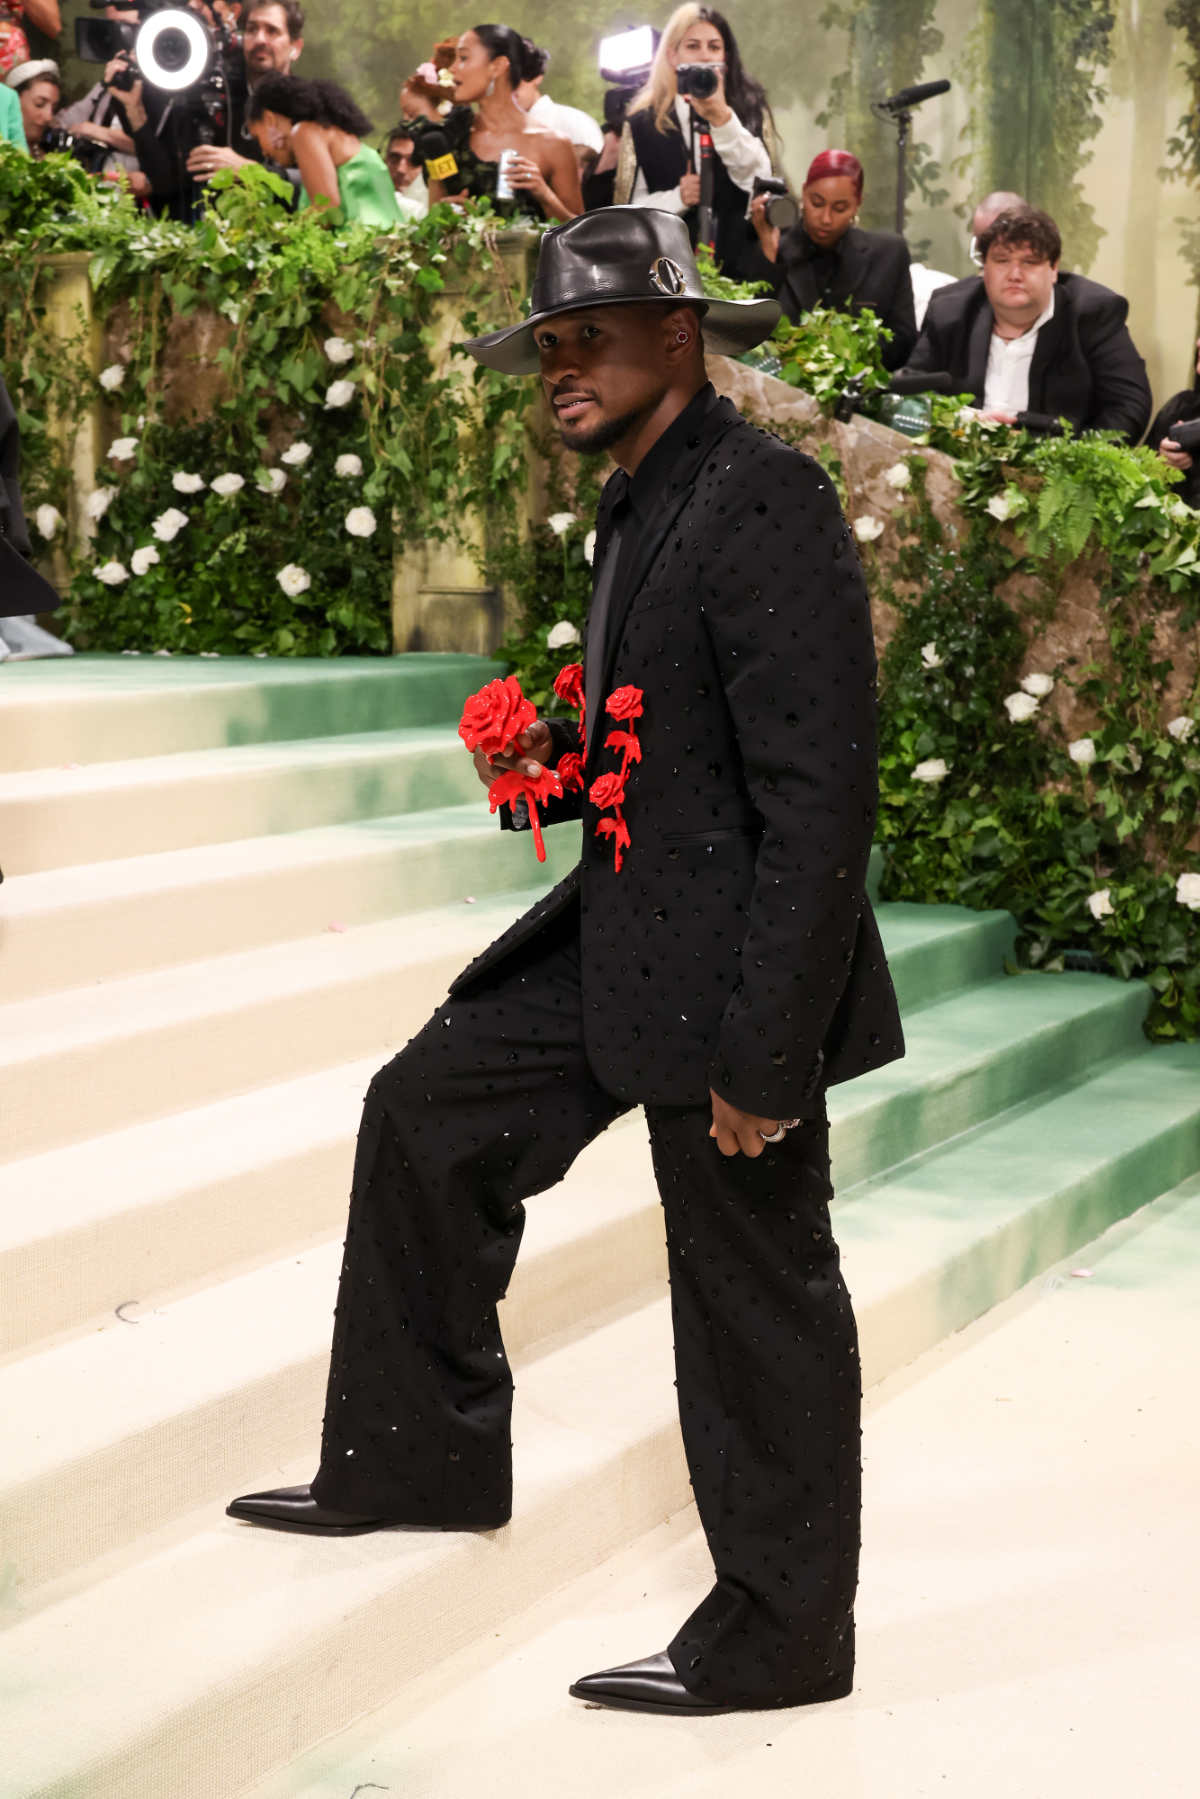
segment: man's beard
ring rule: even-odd
[[[638,407],[617,418],[603,422],[582,433],[569,436],[565,431],[560,430],[561,441],[568,450],[582,454],[598,453],[609,449],[629,433],[645,415],[648,409],[644,407]]]

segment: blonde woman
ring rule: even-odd
[[[617,204],[644,205],[683,215],[694,244],[699,226],[700,176],[692,154],[694,128],[703,127],[710,133],[713,145],[715,242],[717,261],[735,279],[756,260],[754,233],[747,220],[754,178],[772,173],[772,125],[764,88],[745,73],[732,30],[722,14],[709,6],[685,3],[672,14],[663,33],[648,82],[631,103],[621,140],[614,196]],[[678,69],[709,64],[716,76],[715,92],[704,96],[679,91]]]

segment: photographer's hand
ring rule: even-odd
[[[198,145],[189,154],[186,165],[188,172],[196,177],[207,177],[222,169],[239,169],[248,165],[248,160],[227,146],[215,145]]]
[[[1163,438],[1158,446],[1159,452],[1165,462],[1177,469],[1185,471],[1193,467],[1193,457],[1173,440],[1169,438]]]
[[[704,98],[691,94],[684,96],[691,107],[711,126],[720,127],[726,125],[733,115],[725,94],[725,73],[723,67],[716,65],[718,85],[714,94]]]
[[[690,171],[681,178],[678,191],[682,206],[687,210],[700,204],[701,183],[699,174]]]
[[[133,65],[123,51],[106,66],[103,81],[121,108],[131,131],[135,132],[143,128],[148,122],[148,115],[143,103],[143,84],[139,77],[128,90],[113,85],[117,74],[129,72]]]
[[[779,228],[771,225],[766,216],[766,208],[772,196],[761,192],[752,199],[750,210],[750,216],[764,255],[770,262],[775,262],[778,257],[781,233]]]

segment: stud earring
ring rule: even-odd
[[[679,331],[677,334],[677,342],[682,345],[686,344],[690,341],[688,333],[684,331]]]

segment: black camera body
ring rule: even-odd
[[[753,181],[752,198],[764,193],[771,196],[765,209],[765,215],[769,224],[782,232],[791,229],[799,222],[800,210],[785,181],[775,176],[756,176]]]
[[[1177,445],[1181,450],[1193,455],[1200,449],[1200,419],[1185,421],[1178,421],[1165,433],[1166,437]]]
[[[68,129],[60,126],[49,125],[44,130],[40,146],[44,154],[69,153],[88,173],[96,173],[102,166],[108,153],[105,146],[85,137],[78,137]]]
[[[696,98],[709,99],[717,93],[724,64],[718,63],[681,63],[676,70],[677,91],[681,95],[690,95]]]

